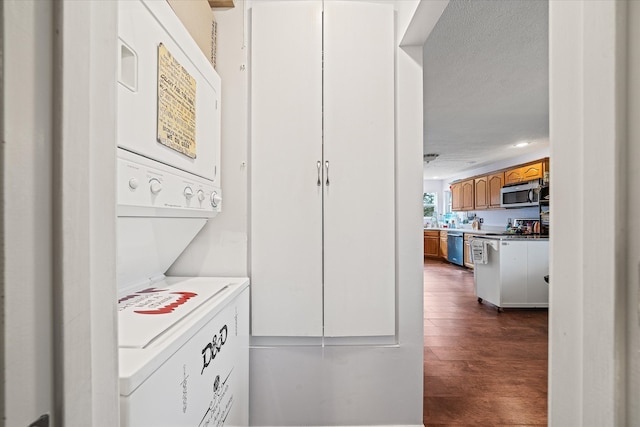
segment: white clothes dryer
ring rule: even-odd
[[[219,186],[220,158],[221,81],[219,76],[166,1],[127,0],[118,2],[118,110],[117,143],[119,147],[207,179]]]
[[[190,426],[248,426],[247,406],[248,386],[248,278],[185,278],[169,277],[155,283],[150,287],[123,294],[118,302],[120,395],[120,418],[122,427],[145,426],[163,427]]]

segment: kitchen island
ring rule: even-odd
[[[477,298],[480,303],[486,301],[496,306],[499,311],[503,308],[529,308],[548,307],[548,285],[544,280],[544,276],[549,274],[548,265],[549,238],[545,236],[529,235],[485,235],[472,238],[471,243],[475,266],[474,275],[474,280]]]

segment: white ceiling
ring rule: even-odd
[[[424,153],[437,153],[440,157],[424,166],[425,179],[443,179],[492,162],[522,155],[548,146],[548,2],[544,0],[451,0],[424,45]],[[524,148],[513,148],[514,143],[525,140],[533,143]]]

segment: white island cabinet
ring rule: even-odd
[[[472,239],[472,246],[477,242],[485,242],[484,249],[486,253],[486,264],[474,257],[474,278],[476,293],[479,302],[486,301],[500,308],[523,308],[548,307],[549,286],[544,280],[544,276],[548,275],[549,255],[549,241],[545,238],[517,238],[502,236],[491,237],[477,236]]]
[[[394,144],[394,9],[390,4],[333,1],[277,2],[254,2],[251,11],[251,71],[250,246],[252,289],[252,336],[326,337],[389,336],[395,334]]]

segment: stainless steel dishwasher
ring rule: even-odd
[[[447,257],[448,261],[458,265],[463,266],[464,262],[464,256],[463,249],[464,251],[463,231],[456,231],[448,230],[447,237],[448,250]]]

